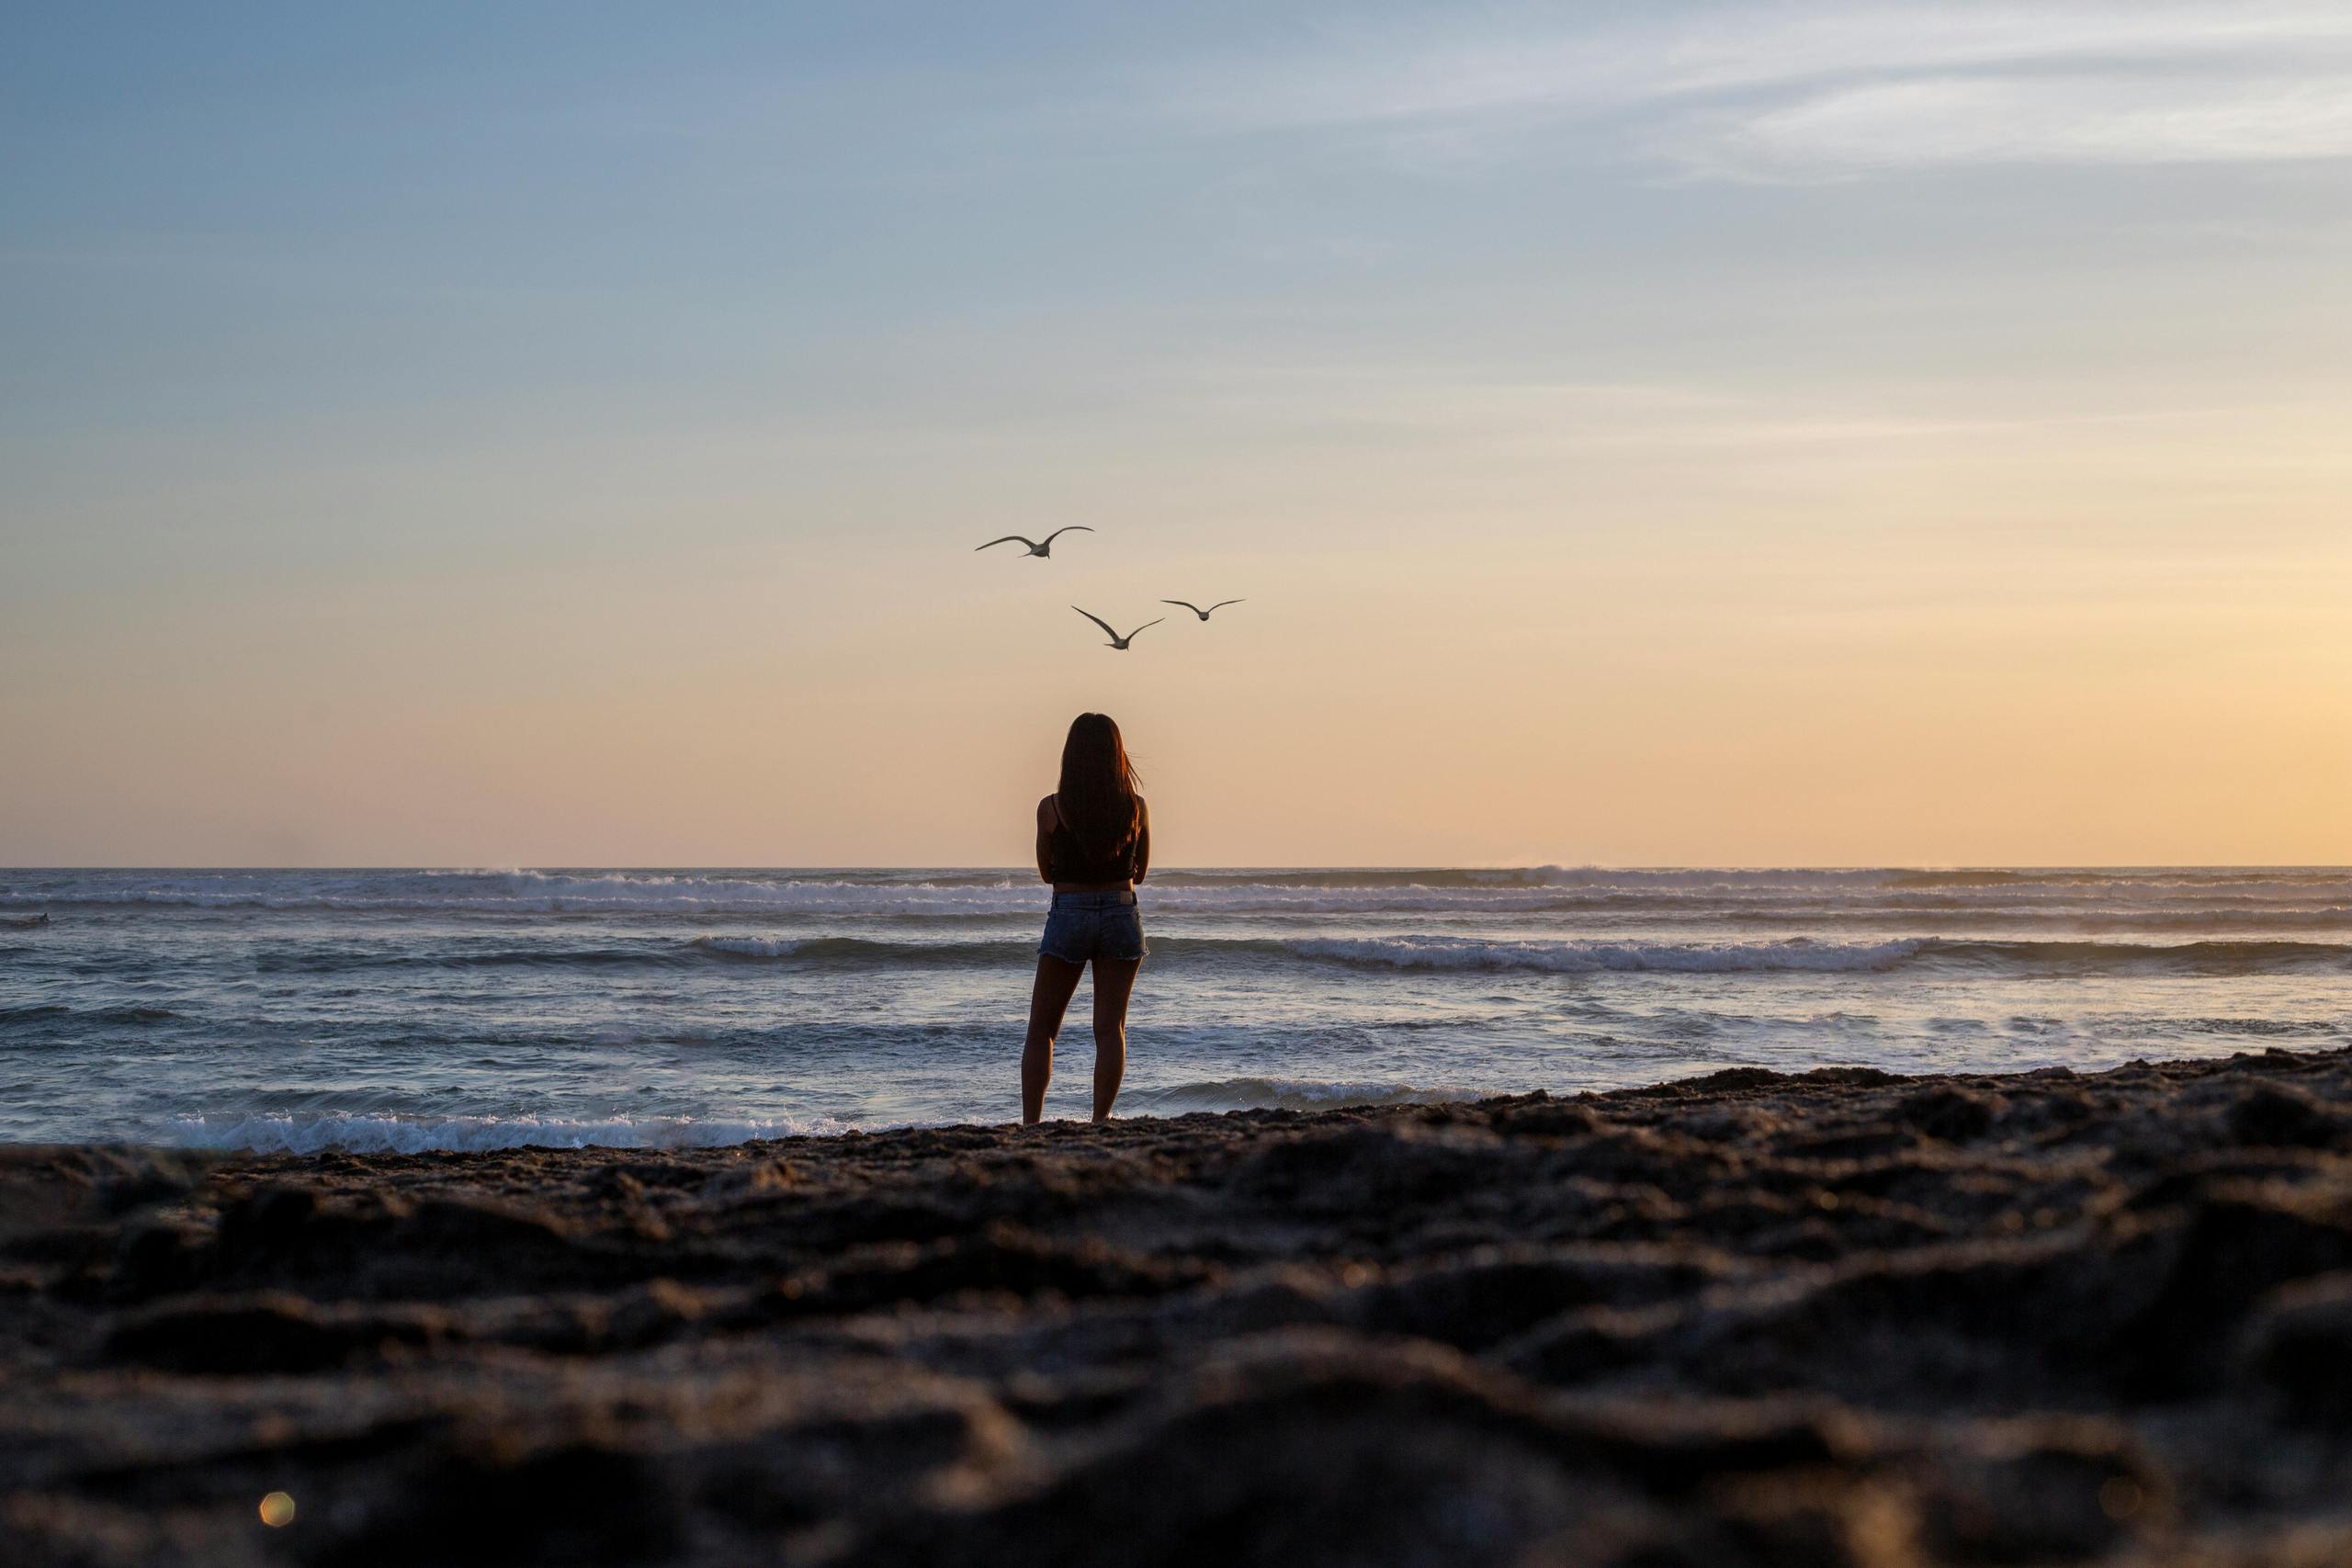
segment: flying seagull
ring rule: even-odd
[[[1007,536],[976,547],[976,552],[1005,542],[1018,542],[1025,546],[1027,555],[1039,558],[1049,558],[1053,542],[1062,533],[1072,531],[1095,531],[1087,525],[1068,525],[1050,534],[1041,542],[1034,541],[1021,536]]]
[[[1203,622],[1208,621],[1214,610],[1231,604],[1245,602],[1242,598],[1216,603],[1204,609],[1184,601],[1163,600],[1162,603],[1177,605],[1192,610]]]
[[[1150,626],[1160,624],[1164,617],[1137,627],[1124,636],[1120,635],[1107,623],[1072,604],[1073,609],[1102,629],[1112,638],[1108,646],[1118,650],[1127,649],[1133,637]]]

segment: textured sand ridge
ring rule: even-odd
[[[1311,1113],[1263,1112],[1033,1130],[969,1127],[653,1155],[628,1150],[225,1160],[85,1148],[0,1153],[0,1559],[12,1562],[643,1562],[1603,1563],[1633,1568],[1997,1563],[2352,1563],[2352,1052],[1996,1077],[1741,1072],[1612,1096]],[[284,1491],[294,1520],[265,1527],[259,1500]]]

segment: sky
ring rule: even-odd
[[[1794,4],[455,6],[82,5],[18,11],[0,59],[0,864],[1020,864],[1070,715],[1112,712],[1144,770],[1161,864],[2352,863],[2352,9],[2337,0]],[[1240,598],[1204,626],[1182,612],[1114,653],[1071,605],[1129,627],[1180,599]],[[1047,562],[972,546],[1078,523]]]

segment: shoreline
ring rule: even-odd
[[[128,1141],[234,1152],[720,1144],[810,1132],[999,1121],[1020,1103],[1007,1055],[1024,1030],[1044,885],[1009,874],[905,867],[885,873],[571,871],[62,873],[21,883],[18,894],[78,899],[64,925],[0,942],[8,985],[0,1037],[13,1065],[0,1132],[10,1142]],[[1794,1072],[1828,1061],[1913,1073],[1999,1073],[2056,1061],[2088,1071],[2132,1059],[2346,1043],[2341,1000],[2352,974],[2352,872],[2241,870],[1948,873],[1692,869],[1672,872],[1230,871],[1144,895],[1155,955],[1136,995],[1130,1114],[1613,1089],[1739,1064]],[[1067,1023],[1062,1105],[1085,1110],[1084,1017]]]
[[[114,1145],[0,1146],[0,1552],[13,1562],[891,1562],[1251,1561],[1920,1565],[2007,1561],[2199,1565],[2352,1561],[2352,1048],[2008,1075],[1734,1069],[1643,1089],[1436,1103],[888,1130],[669,1150],[602,1146],[394,1154],[228,1154]],[[283,1529],[257,1522],[257,1499],[282,1490],[300,1510]]]

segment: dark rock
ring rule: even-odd
[[[330,1519],[301,1543],[307,1560],[341,1568],[409,1568],[426,1562],[459,1568],[518,1568],[581,1564],[607,1568],[664,1561],[675,1553],[684,1535],[676,1489],[657,1463],[643,1454],[591,1442],[570,1442],[541,1449],[495,1436],[487,1442],[441,1450],[409,1469],[390,1492],[352,1517]]]
[[[2169,1512],[2169,1487],[2162,1473],[2125,1432],[2107,1423],[2050,1420],[2006,1424],[1972,1435],[1928,1472],[1921,1509],[1923,1534],[1937,1559],[1969,1563],[2039,1563],[2099,1558],[2163,1520]]]
[[[1498,1111],[1491,1122],[1496,1130],[1514,1136],[1577,1137],[1590,1134],[1601,1126],[1601,1118],[1589,1107],[1573,1102],[1540,1100]]]
[[[1236,1190],[1256,1199],[1285,1202],[1318,1213],[1346,1211],[1373,1214],[1401,1205],[1437,1203],[1459,1199],[1475,1189],[1510,1179],[1510,1161],[1498,1157],[1490,1139],[1482,1143],[1446,1134],[1408,1134],[1393,1125],[1373,1125],[1283,1140],[1271,1145],[1248,1159],[1235,1174]]]
[[[831,1315],[867,1311],[881,1306],[933,1302],[968,1292],[998,1292],[1023,1298],[1048,1293],[1073,1299],[1156,1295],[1204,1279],[1206,1271],[1195,1266],[1173,1266],[1130,1255],[1091,1238],[1071,1246],[1048,1241],[1016,1227],[999,1225],[975,1239],[918,1246],[865,1248],[862,1258],[829,1270],[792,1280],[771,1299],[773,1312],[781,1316]]]
[[[2127,1308],[2109,1335],[2085,1341],[2113,1359],[2116,1368],[2146,1393],[2174,1394],[2209,1387],[2219,1378],[2232,1337],[2262,1296],[2281,1284],[2320,1274],[2352,1269],[2352,1215],[2337,1213],[2324,1198],[2315,1200],[2293,1190],[2247,1182],[2229,1185],[2189,1213],[2166,1236],[2168,1255],[2145,1302],[2133,1303],[2130,1286],[2113,1292],[2111,1304]]]
[[[790,1162],[779,1160],[753,1160],[726,1168],[704,1180],[700,1194],[712,1199],[754,1199],[785,1195],[802,1184],[805,1178]]]
[[[178,1201],[193,1190],[209,1166],[209,1157],[179,1152],[99,1145],[58,1148],[38,1145],[0,1145],[0,1245],[51,1232],[114,1220],[144,1207]]]
[[[2233,1138],[2243,1146],[2333,1148],[2344,1141],[2348,1120],[2341,1113],[2320,1104],[2307,1092],[2290,1084],[2265,1084],[2245,1093],[2229,1109],[2228,1122]]]
[[[1416,1336],[1474,1350],[1486,1348],[1565,1313],[1584,1308],[1640,1306],[1679,1296],[1729,1277],[1734,1270],[1727,1258],[1703,1249],[1587,1245],[1547,1248],[1490,1248],[1411,1273],[1368,1292],[1359,1321],[1376,1332]]]
[[[277,1292],[241,1296],[188,1300],[133,1314],[119,1322],[106,1337],[105,1356],[186,1373],[225,1375],[300,1374],[338,1367],[362,1355],[377,1355],[394,1346],[427,1347],[446,1331],[441,1319],[417,1310],[396,1315],[324,1311],[301,1298]]]
[[[1724,1092],[1774,1088],[1791,1081],[1787,1075],[1758,1067],[1736,1067],[1724,1069],[1683,1080],[1626,1091],[1624,1099],[1668,1098],[1680,1099]]]
[[[1780,1473],[1806,1474],[1839,1465],[1860,1467],[1870,1460],[1871,1442],[1854,1421],[1834,1409],[1795,1401],[1731,1402],[1620,1398],[1553,1409],[1553,1418],[1575,1435],[1568,1440],[1580,1463],[1604,1469],[1651,1494],[1681,1499],[1732,1479]]]
[[[658,1279],[625,1293],[614,1305],[608,1318],[607,1337],[610,1348],[639,1348],[663,1343],[687,1331],[705,1315],[708,1306],[701,1295],[672,1280]]]
[[[1926,1562],[1915,1550],[1917,1529],[1909,1500],[1892,1485],[1819,1472],[1801,1472],[1791,1477],[1754,1478],[1726,1488],[1712,1511],[1611,1561],[1611,1568],[1912,1568]]]
[[[1558,1436],[1543,1419],[1453,1362],[1326,1338],[1272,1339],[1205,1364],[1170,1403],[1134,1422],[1038,1494],[978,1517],[916,1519],[877,1531],[851,1560],[865,1562],[1096,1564],[1110,1558],[1143,1568],[1216,1562],[1307,1568],[1371,1562],[1447,1564],[1513,1563],[1527,1542],[1571,1530],[1606,1487],[1563,1471],[1551,1453]]]
[[[112,1216],[152,1205],[176,1201],[186,1197],[195,1186],[196,1176],[187,1168],[159,1164],[149,1164],[101,1181],[95,1191],[99,1207]]]
[[[205,1276],[210,1249],[209,1239],[185,1226],[167,1224],[143,1224],[124,1232],[118,1244],[109,1294],[117,1301],[138,1301],[197,1288]]]
[[[2238,1359],[2245,1376],[2274,1397],[2298,1420],[2342,1431],[2352,1425],[2352,1271],[2331,1274],[2289,1286],[2270,1295],[2246,1326]]]
[[[1965,1142],[1988,1134],[2005,1103],[1996,1097],[1946,1086],[1922,1090],[1905,1097],[1897,1104],[1896,1112],[1903,1121],[1928,1135],[1950,1142]]]

